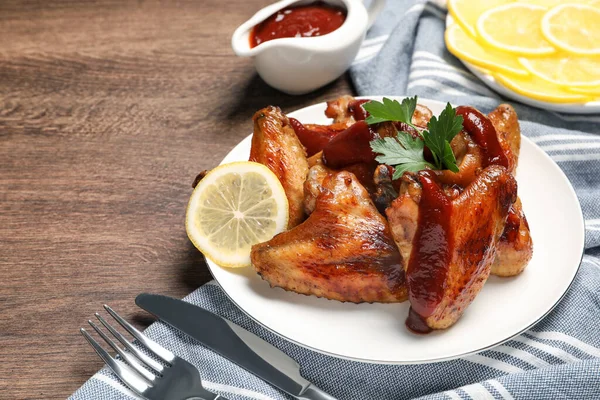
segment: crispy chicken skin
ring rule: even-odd
[[[356,303],[365,302],[404,302],[407,297],[404,272],[400,255],[391,235],[387,222],[376,209],[365,190],[351,172],[343,171],[326,177],[316,203],[314,211],[304,223],[275,237],[270,241],[253,246],[251,254],[252,263],[256,271],[273,286],[303,294]]]
[[[426,128],[429,121],[433,115],[432,111],[427,107],[418,103],[413,114],[411,122],[415,125],[422,128]]]
[[[518,197],[512,208],[504,231],[497,246],[497,255],[491,270],[491,274],[505,277],[518,275],[526,268],[533,255],[533,243],[526,217],[523,211],[521,202]],[[515,174],[520,152],[521,140],[521,133],[517,114],[513,107],[507,104],[501,104],[487,116],[495,127],[501,145],[509,156],[512,166],[511,173]]]
[[[455,173],[449,170],[436,171],[439,181],[448,185],[458,185],[464,187],[474,181],[482,169],[482,152],[480,148],[472,139],[469,135],[464,132],[459,132],[451,142],[451,146],[457,160],[457,164],[459,168],[459,172]]]
[[[303,221],[305,216],[303,204],[304,196],[304,185],[308,172],[308,163],[305,150],[296,135],[287,118],[278,107],[269,106],[255,113],[253,117],[254,129],[249,160],[264,164],[278,177],[285,191],[289,205],[289,216],[288,229],[297,225]]]
[[[489,166],[461,193],[451,201],[451,207],[448,236],[450,253],[448,268],[443,281],[443,294],[432,314],[423,319],[430,329],[444,329],[454,324],[479,292],[489,276],[496,252],[496,247],[502,233],[510,207],[516,201],[517,185],[513,177],[503,166]],[[419,218],[419,202],[421,196],[417,180],[413,180],[404,185],[401,194],[386,211],[393,236],[401,252],[407,272],[413,250],[413,240],[418,230]],[[417,291],[421,277],[406,275],[410,293]]]
[[[304,208],[306,215],[310,215],[315,209],[318,196],[322,193],[323,189],[322,185],[326,177],[327,177],[335,172],[321,164],[316,164],[309,169],[308,175],[304,185]]]
[[[514,174],[517,166],[521,143],[521,134],[517,114],[513,107],[507,104],[501,104],[494,110],[487,115],[496,130],[500,144],[507,154],[512,166],[510,172]]]
[[[355,101],[354,97],[349,95],[344,95],[335,100],[327,102],[327,107],[325,112],[326,116],[333,119],[335,124],[341,124],[347,127],[351,125],[356,122],[353,116],[349,106],[351,102]]]
[[[526,268],[533,255],[533,244],[528,225],[525,215],[522,209],[521,201],[518,197],[510,211],[505,228],[497,245],[497,254],[491,269],[491,273],[498,276],[507,277],[518,275]]]

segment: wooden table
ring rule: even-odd
[[[290,97],[266,86],[255,73],[251,60],[234,57],[229,42],[234,29],[270,0],[174,0],[161,2],[138,0],[2,0],[0,8],[0,399],[65,399],[103,365],[77,330],[107,303],[139,326],[147,326],[152,320],[134,305],[134,296],[143,291],[183,297],[211,278],[199,252],[188,241],[184,227],[185,209],[195,174],[216,165],[235,144],[251,132],[251,115],[270,103],[289,111],[352,91],[347,77],[307,96]]]

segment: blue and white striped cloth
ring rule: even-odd
[[[215,283],[208,283],[184,299],[216,312],[264,338],[297,360],[305,377],[341,400],[438,399],[600,399],[600,134],[600,116],[566,116],[515,104],[521,121],[522,131],[551,155],[572,181],[581,202],[586,222],[586,250],[580,271],[565,298],[546,318],[524,334],[489,351],[452,361],[434,364],[406,366],[371,365],[338,359],[312,352],[285,341],[257,325],[234,306]],[[351,72],[358,93],[364,95],[413,95],[460,104],[470,104],[488,112],[503,100],[469,73],[445,49],[443,41],[445,10],[433,4],[406,0],[390,0],[386,9],[370,32]],[[279,400],[289,398],[250,374],[161,323],[155,323],[146,330],[147,334],[176,353],[198,366],[207,389],[220,393],[231,399]],[[70,397],[74,400],[105,399],[129,399],[135,397],[108,371],[103,368]]]

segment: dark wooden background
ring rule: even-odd
[[[143,291],[182,297],[211,278],[201,256],[187,240],[184,225],[185,208],[196,172],[215,166],[237,142],[250,133],[252,112],[271,103],[289,111],[351,91],[347,76],[311,95],[291,97],[270,88],[255,74],[251,60],[234,57],[229,42],[234,29],[270,0],[174,0],[161,2],[138,0],[1,0],[0,5],[0,399],[65,399],[103,365],[78,331],[106,302],[142,328],[152,321],[133,304],[134,296]]]

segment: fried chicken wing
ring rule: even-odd
[[[455,173],[449,170],[444,170],[436,171],[439,181],[448,185],[457,185],[465,187],[475,180],[477,176],[483,169],[482,154],[481,149],[466,132],[459,132],[451,142],[451,146],[456,158],[459,172]]]
[[[327,177],[336,172],[320,164],[316,164],[309,169],[308,175],[304,185],[304,209],[306,214],[309,215],[313,212],[316,206],[317,197],[323,192],[323,183]]]
[[[527,266],[533,255],[533,243],[526,217],[522,208],[521,200],[517,198],[510,211],[506,226],[498,244],[496,258],[492,267],[491,274],[499,276],[515,276],[522,272]],[[521,143],[521,132],[516,112],[513,107],[507,104],[501,104],[487,116],[495,127],[500,142],[511,160],[513,166],[512,173],[516,173]]]
[[[491,271],[493,275],[506,277],[518,275],[526,268],[533,255],[533,242],[531,237],[528,223],[522,208],[521,200],[518,197],[517,200],[512,206],[508,216],[506,225],[497,245],[497,253]]]
[[[288,119],[278,107],[269,106],[257,112],[253,117],[254,129],[249,160],[264,164],[278,177],[285,191],[289,205],[289,217],[288,228],[292,228],[302,222],[305,216],[303,204],[304,196],[304,185],[308,172],[308,163],[305,150],[295,133]]]
[[[405,185],[401,194],[386,211],[393,235],[403,257],[412,310],[421,317],[426,326],[432,329],[444,329],[455,323],[482,288],[490,273],[496,252],[496,247],[504,228],[509,209],[516,200],[517,184],[513,177],[504,167],[492,165],[484,170],[464,191],[452,199],[448,198],[433,178],[434,174],[420,174]]]
[[[487,116],[496,130],[500,143],[503,148],[509,155],[512,160],[511,164],[513,165],[512,171],[513,175],[517,165],[520,152],[521,140],[521,134],[517,114],[513,107],[507,104],[501,104]]]
[[[401,258],[386,221],[379,213],[371,201],[367,192],[352,173],[343,171],[326,177],[312,213],[305,222],[294,228],[276,236],[270,241],[253,246],[251,254],[252,263],[256,271],[272,285],[303,294],[356,303],[365,302],[400,302],[406,300],[407,292]]]
[[[355,98],[349,95],[345,95],[340,97],[337,99],[327,102],[327,107],[325,113],[326,116],[333,119],[335,124],[342,124],[348,127],[356,121],[353,115],[353,109],[349,106],[356,102]]]

